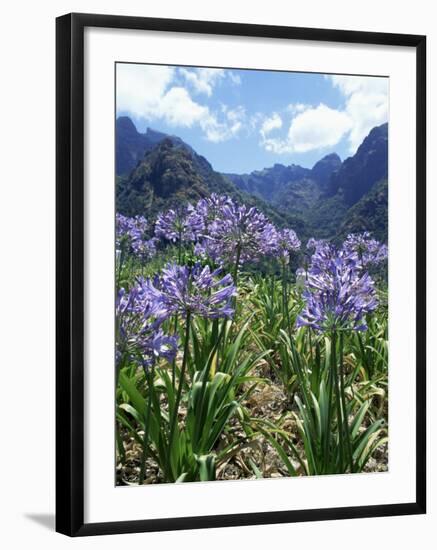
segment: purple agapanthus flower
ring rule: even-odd
[[[217,245],[215,239],[210,234],[210,226],[215,224],[216,220],[222,218],[222,211],[225,206],[234,208],[235,204],[231,198],[226,195],[219,195],[213,192],[210,196],[199,200],[196,206],[196,210],[203,222],[203,228],[201,234],[198,234],[198,238],[194,248],[194,252],[197,256],[208,257],[215,261],[220,263],[220,256],[219,258],[220,249]]]
[[[146,218],[140,215],[133,217],[128,217],[118,213],[116,215],[116,249],[120,251],[130,252],[143,260],[151,258],[156,253],[156,243],[155,239],[149,239],[147,235],[148,224]]]
[[[345,248],[343,247],[339,249],[333,244],[326,241],[319,241],[316,245],[310,261],[310,269],[312,273],[323,273],[330,266],[333,261],[340,260],[346,264],[358,269],[359,267],[358,256],[354,250]]]
[[[367,330],[365,315],[375,310],[378,305],[374,282],[367,272],[363,273],[359,265],[352,256],[340,251],[335,255],[332,245],[329,249],[330,254],[322,258],[318,256],[308,271],[303,296],[305,300],[305,306],[297,320],[297,326],[309,326],[320,331],[347,330],[345,329],[362,330]]]
[[[232,299],[237,293],[230,274],[221,277],[221,268],[211,271],[209,266],[203,267],[197,264],[193,267],[171,264],[162,270],[161,276],[154,281],[148,281],[149,292],[155,296],[161,314],[171,315],[177,313],[186,317],[187,313],[207,318],[227,318],[232,317],[234,310],[232,306]]]
[[[149,259],[153,257],[156,253],[156,248],[157,240],[155,237],[150,239],[138,239],[133,241],[131,247],[134,254],[139,258],[144,261]]]
[[[271,222],[266,223],[263,229],[261,237],[259,241],[260,245],[260,253],[267,255],[276,255],[278,250],[277,248],[278,240],[278,230]]]
[[[191,242],[196,240],[204,228],[203,218],[190,203],[185,207],[181,207],[177,209],[170,209],[164,213],[160,213],[157,218],[155,228],[155,236],[161,238],[165,239],[174,243],[179,242]]]
[[[177,349],[177,337],[164,334],[161,325],[166,316],[155,296],[150,292],[145,280],[141,278],[128,293],[123,287],[118,293],[116,301],[116,357],[117,365],[121,366],[124,360],[132,361],[146,368],[153,364],[157,358],[162,357],[170,361],[174,359]]]
[[[356,253],[359,259],[361,265],[364,269],[369,266],[378,264],[386,260],[388,256],[388,250],[387,246],[372,238],[370,232],[365,232],[357,234],[349,234],[343,245],[343,249],[346,251],[352,251]]]
[[[219,195],[213,192],[210,196],[199,200],[196,206],[196,210],[198,214],[202,217],[204,224],[205,231],[207,229],[209,224],[217,218],[221,217],[222,210],[224,206],[234,206],[234,202],[229,196],[225,195]]]
[[[214,239],[204,234],[194,246],[194,255],[204,258],[209,258],[218,263],[223,263],[220,257],[220,249],[217,245]]]
[[[306,248],[309,250],[315,250],[320,247],[325,245],[328,242],[322,239],[320,239],[310,238],[307,242]]]
[[[135,217],[131,218],[131,228],[130,233],[133,240],[142,239],[144,238],[148,227],[148,223],[145,217],[140,215],[136,215]]]
[[[376,254],[374,262],[377,264],[386,261],[388,258],[388,246],[385,244],[381,244]]]
[[[120,245],[123,240],[127,240],[130,244],[134,240],[143,239],[147,230],[148,224],[146,219],[142,216],[138,215],[134,217],[130,217],[117,213],[116,216],[116,234],[117,244]]]
[[[130,245],[131,237],[130,233],[132,226],[132,218],[123,215],[117,212],[116,215],[116,248],[120,249],[126,244]]]
[[[264,248],[265,232],[268,225],[271,225],[266,217],[254,207],[240,206],[234,203],[226,204],[221,208],[221,215],[214,220],[209,226],[206,238],[207,242],[207,247],[213,252],[214,256],[220,259],[224,263],[235,263],[236,261],[243,262],[257,259]]]
[[[272,228],[268,228],[265,232],[265,242],[268,252],[277,257],[283,262],[288,263],[292,252],[296,251],[300,248],[301,244],[294,230],[286,228],[281,230],[278,230],[272,226]]]

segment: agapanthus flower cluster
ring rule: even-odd
[[[155,236],[159,238],[163,238],[174,243],[179,242],[194,242],[202,232],[204,228],[204,223],[202,217],[190,203],[188,206],[175,209],[171,209],[158,215],[155,226]]]
[[[131,246],[133,253],[139,258],[144,261],[151,258],[156,254],[157,239],[155,238],[145,240],[141,239],[134,240]]]
[[[198,263],[192,267],[169,264],[154,281],[147,281],[148,293],[153,296],[161,315],[181,314],[183,316],[190,314],[212,319],[217,318],[227,318],[232,317],[234,310],[232,304],[232,299],[236,294],[236,288],[233,283],[232,275],[228,274],[221,277],[221,268],[211,271],[209,266],[203,267]]]
[[[273,225],[272,228],[268,227],[265,232],[264,237],[264,246],[266,247],[266,251],[277,257],[283,262],[287,263],[289,262],[291,253],[299,250],[301,243],[294,230],[286,228],[278,231]]]
[[[146,219],[142,216],[138,215],[134,217],[130,217],[117,213],[116,216],[116,249],[129,251],[144,260],[148,259],[154,255],[156,251],[155,239],[149,239],[147,235],[148,224]]]
[[[150,367],[157,358],[162,357],[170,361],[174,359],[177,349],[177,337],[166,335],[160,326],[166,317],[159,303],[149,291],[146,281],[141,277],[128,293],[123,287],[119,290],[116,302],[116,362],[119,367],[125,359],[135,362],[145,368]]]
[[[311,257],[310,268],[313,273],[317,273],[325,271],[327,265],[334,261],[339,260],[348,265],[350,265],[356,269],[360,267],[358,260],[358,256],[354,250],[343,247],[339,249],[333,244],[326,241],[316,241],[316,245],[314,247],[314,251]]]
[[[207,231],[209,224],[218,218],[220,218],[222,214],[223,207],[228,206],[233,206],[234,203],[230,197],[226,195],[219,195],[213,192],[210,196],[199,200],[196,206],[196,211],[203,220],[204,225],[204,229],[207,233]]]
[[[329,247],[319,247],[313,257],[313,261],[307,274],[304,293],[305,306],[297,320],[297,326],[308,326],[320,331],[333,331],[351,329],[361,331],[367,329],[365,315],[377,309],[378,303],[374,282],[367,272],[363,272],[355,256],[341,250],[336,252],[331,244]]]
[[[116,215],[116,245],[119,249],[123,240],[129,238],[129,234],[131,226],[131,218],[123,215],[117,212]]]
[[[208,229],[208,235],[205,234],[204,245],[213,258],[218,258],[223,263],[235,263],[237,259],[241,262],[255,260],[265,248],[266,234],[266,229],[271,225],[266,217],[254,207],[240,206],[232,202],[224,205],[221,209],[221,215],[211,222]]]
[[[321,239],[310,238],[307,242],[306,248],[309,252],[310,251],[314,252],[321,248],[324,248],[329,245],[328,241]]]
[[[376,265],[386,260],[388,256],[388,250],[387,246],[372,238],[370,232],[365,232],[357,234],[349,234],[343,245],[343,249],[347,251],[352,251],[356,253],[359,259],[361,265],[364,269],[370,265]]]
[[[118,247],[121,246],[122,242],[136,240],[144,238],[148,225],[146,219],[142,216],[129,217],[119,213],[116,213],[116,240]]]

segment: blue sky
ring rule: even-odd
[[[388,120],[388,78],[247,70],[162,66],[118,63],[116,87],[117,116],[126,115],[131,117],[140,132],[144,132],[148,127],[180,137],[202,155],[206,157],[217,171],[243,173],[277,164],[300,164],[309,168],[326,154],[337,152],[342,159],[352,155],[372,128]]]

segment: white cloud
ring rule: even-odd
[[[215,142],[221,142],[236,136],[243,128],[246,117],[245,109],[241,106],[239,106],[234,109],[230,109],[226,106],[222,104],[222,112],[225,118],[220,122],[215,115],[211,115],[201,122],[201,126],[205,133],[206,138],[210,141]]]
[[[234,85],[241,85],[241,77],[231,71],[217,68],[192,68],[194,69],[179,68],[179,74],[191,87],[196,94],[204,94],[209,97],[211,96],[216,85],[221,81],[227,78]]]
[[[363,76],[341,75],[329,75],[328,77],[336,87],[337,87],[347,96],[348,96],[356,92],[370,93],[368,94],[376,93],[387,94],[387,89],[388,79],[383,77],[369,77]]]
[[[146,117],[154,113],[160,101],[174,76],[174,68],[166,66],[157,66],[138,64],[117,64],[117,96],[116,98],[118,111],[127,111],[138,117]]]
[[[388,120],[388,79],[380,77],[365,77],[338,75],[330,75],[329,78],[334,86],[338,88],[345,98],[345,111],[351,119],[353,124],[348,137],[349,141],[350,152],[353,154],[373,127],[380,125]]]
[[[227,124],[222,122],[219,122],[215,116],[211,115],[201,122],[201,127],[205,134],[206,140],[216,143],[222,142],[228,139],[234,135]]]
[[[331,108],[323,104],[316,107],[307,107],[293,118],[290,125],[286,138],[266,138],[261,129],[261,144],[267,151],[279,154],[292,153],[303,153],[313,150],[331,147],[337,144],[341,139],[351,128],[352,124],[349,116],[345,113]]]
[[[180,68],[179,72],[183,77],[192,87],[195,93],[201,94],[205,94],[209,97],[212,95],[213,89],[218,82],[225,77],[225,71],[222,69],[198,68],[191,70]]]
[[[169,125],[177,127],[192,127],[197,124],[202,130],[206,139],[215,142],[227,140],[237,135],[242,130],[245,117],[245,111],[241,106],[233,109],[223,106],[221,116],[213,113],[209,107],[193,100],[186,88],[175,83],[179,81],[175,69],[167,66],[156,66],[137,64],[117,64],[117,111],[130,113],[135,116],[149,121],[158,120],[163,120]],[[178,69],[187,81],[200,93],[204,93],[209,97],[216,82],[222,78],[225,72],[221,69],[196,69],[195,72],[184,69]]]
[[[261,112],[256,112],[248,117],[247,126],[247,127],[249,131],[255,131],[259,126],[265,118],[265,114],[264,116]]]
[[[287,106],[286,110],[292,114],[296,114],[302,112],[307,109],[311,107],[311,106],[306,104],[300,103],[292,103]]]
[[[340,141],[344,134],[350,130],[351,126],[351,121],[349,117],[346,113],[333,109],[321,103],[318,107],[307,109],[293,119],[288,132],[288,141],[296,152],[305,152],[316,149],[331,147],[335,145]]]
[[[231,82],[233,84],[238,86],[241,85],[242,81],[240,75],[237,74],[231,71],[227,71],[227,75]]]
[[[159,118],[164,118],[168,124],[175,126],[190,127],[194,124],[200,122],[209,116],[209,111],[208,107],[199,104],[193,101],[185,88],[181,87],[171,87],[160,100],[156,108],[155,116]]]
[[[241,131],[246,119],[246,112],[243,106],[238,106],[233,109],[225,108],[225,114],[230,127],[230,131],[232,135],[235,135]]]
[[[388,82],[387,78],[334,75],[326,76],[345,98],[344,108],[334,109],[322,103],[316,107],[302,103],[293,103],[288,105],[285,110],[293,116],[286,137],[273,137],[269,135],[272,130],[280,127],[275,125],[275,113],[269,118],[265,119],[260,128],[261,139],[260,143],[266,150],[277,154],[298,153],[304,153],[313,150],[334,147],[343,137],[347,136],[350,151],[353,155],[372,128],[388,121]]]
[[[289,153],[293,151],[289,146],[286,140],[279,138],[266,138],[261,140],[261,144],[266,151],[277,154],[282,154]]]
[[[282,119],[278,113],[273,113],[272,116],[267,118],[262,122],[260,132],[262,138],[266,138],[266,136],[276,129],[280,129],[283,124]]]

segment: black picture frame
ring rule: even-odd
[[[56,343],[56,531],[71,536],[77,536],[250,525],[418,514],[426,512],[426,340],[426,167],[426,36],[244,24],[73,13],[56,19],[56,195],[56,277]],[[416,85],[416,163],[417,230],[416,245],[416,342],[416,497],[415,502],[334,508],[155,519],[84,524],[84,238],[84,32],[85,27],[149,30],[234,36],[290,39],[330,42],[370,44],[415,48],[417,64]]]

